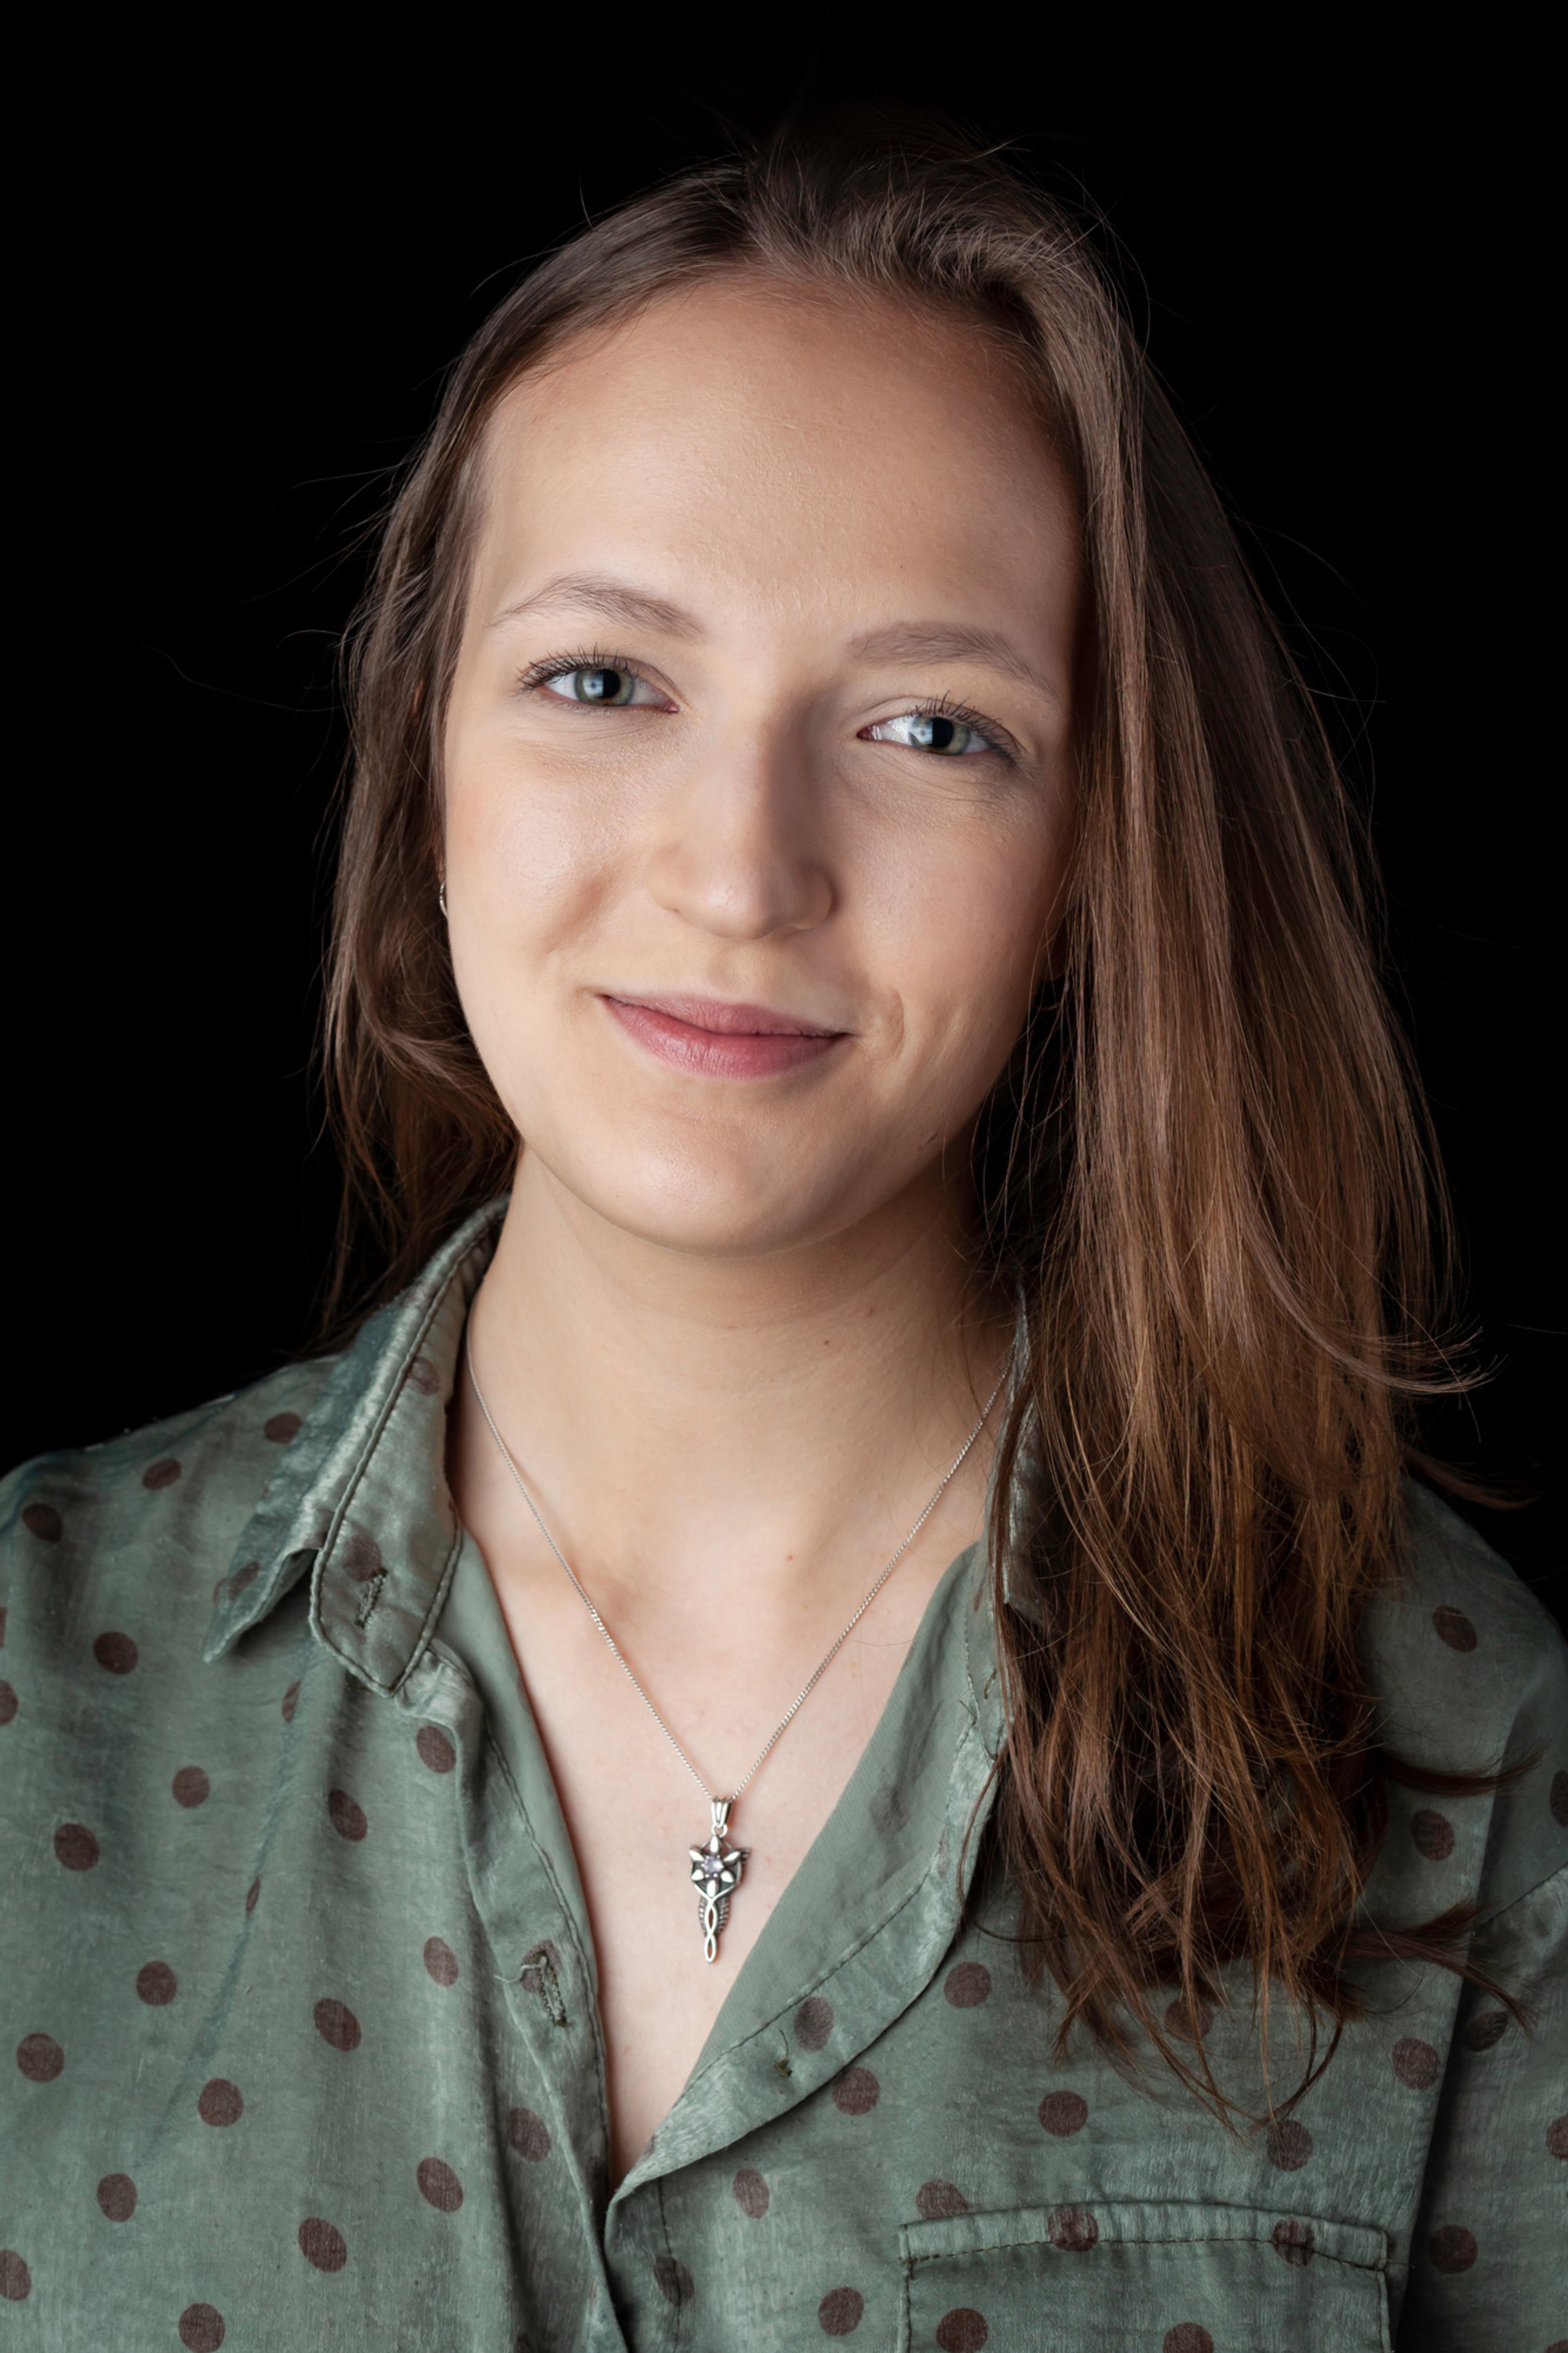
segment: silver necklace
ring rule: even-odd
[[[507,1468],[544,1540],[573,1585],[599,1634],[675,1753],[702,1791],[710,1810],[710,1829],[705,1843],[688,1849],[690,1878],[698,1892],[700,1923],[707,1961],[716,1961],[719,1937],[726,1924],[731,1896],[739,1884],[750,1851],[730,1844],[729,1823],[731,1810],[921,1531],[978,1439],[1007,1375],[1004,1371],[969,1435],[926,1505],[730,1796],[714,1796],[640,1682],[545,1523],[489,1410],[474,1372],[468,1332],[464,1334],[464,1357],[469,1381],[481,1413]]]

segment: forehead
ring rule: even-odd
[[[775,592],[887,562],[985,568],[1016,595],[1044,561],[1058,574],[1075,529],[1070,491],[1018,359],[987,329],[889,298],[739,279],[679,290],[609,328],[585,333],[510,390],[490,421],[481,471],[483,502],[476,590],[500,586],[537,563],[667,559],[773,583]]]

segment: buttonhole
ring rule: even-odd
[[[567,2014],[550,1947],[541,1945],[525,1956],[521,1976],[522,1989],[544,2001],[552,2024],[561,2028],[567,2024]]]
[[[385,1571],[377,1572],[365,1586],[355,1617],[356,1626],[362,1630],[367,1625],[370,1617],[377,1604],[385,1578]]]

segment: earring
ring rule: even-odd
[[[438,891],[438,904],[441,915],[444,920],[448,920],[448,913],[447,902],[445,875],[443,874],[440,880]]]

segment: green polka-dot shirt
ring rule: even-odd
[[[1271,2124],[1228,2133],[1153,2058],[1123,2077],[1080,2036],[1052,2056],[1060,1998],[1024,1983],[1008,1936],[1014,1911],[984,1827],[1002,1725],[989,1605],[976,1550],[951,1564],[852,1780],[744,1964],[678,2103],[612,2197],[594,1950],[571,1846],[482,1560],[456,1523],[443,1476],[444,1421],[466,1311],[494,1243],[495,1210],[471,1222],[342,1357],[303,1365],[147,1433],[27,1465],[0,1490],[0,2348],[54,2353],[228,2348],[235,2353],[799,2352],[818,2343],[991,2353],[1541,2353],[1568,2338],[1568,1680],[1562,1641],[1516,1577],[1431,1496],[1411,1490],[1405,1584],[1370,1613],[1363,1636],[1390,1744],[1434,1772],[1536,1758],[1496,1795],[1397,1789],[1366,1915],[1391,1926],[1472,1905],[1471,1953],[1526,2004],[1531,2031],[1451,1973],[1385,1960],[1362,1968],[1369,2004],[1304,2096]],[[1237,1974],[1208,2028],[1215,2072],[1255,2115],[1267,2111],[1249,1983]],[[1301,2077],[1289,2021],[1275,2008],[1268,2063],[1277,2088]]]

